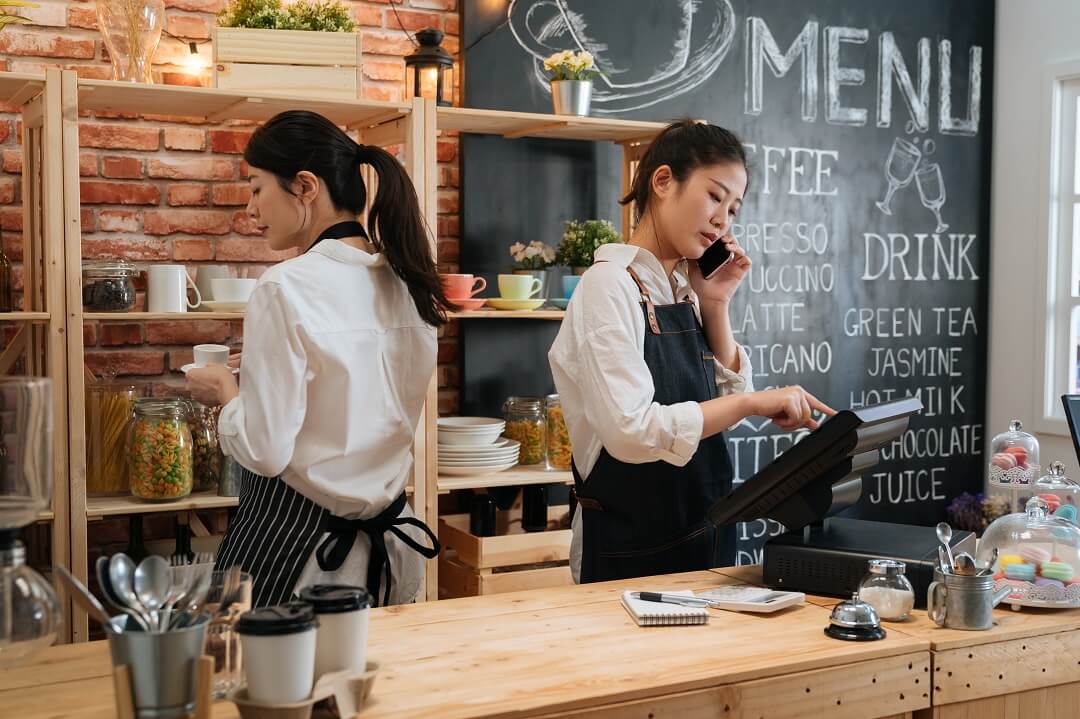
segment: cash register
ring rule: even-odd
[[[862,492],[862,475],[879,462],[881,448],[904,434],[911,417],[924,409],[920,399],[913,397],[839,412],[709,509],[708,517],[716,527],[765,518],[780,522],[788,531],[765,542],[763,556],[763,578],[771,588],[847,597],[856,591],[871,559],[886,558],[905,562],[907,575],[915,590],[917,606],[924,606],[940,546],[934,527],[890,523],[832,516],[856,503]],[[975,556],[975,537],[971,532],[954,531],[952,539],[953,553],[967,552]]]

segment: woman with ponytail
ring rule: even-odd
[[[413,601],[422,585],[423,561],[439,552],[434,535],[408,508],[404,491],[413,470],[413,440],[436,361],[436,331],[449,305],[441,287],[427,231],[411,181],[395,158],[380,148],[358,144],[325,117],[304,110],[277,114],[253,134],[243,156],[250,168],[251,199],[247,208],[273,250],[296,250],[300,254],[269,269],[259,280],[246,309],[240,386],[229,368],[210,366],[191,370],[186,377],[194,399],[221,407],[219,430],[221,448],[244,468],[239,507],[218,553],[218,568],[237,566],[253,575],[253,605],[264,606],[287,601],[297,589],[317,582],[367,586],[374,604],[385,605]],[[365,164],[375,170],[378,188],[364,227],[358,220],[369,198],[360,170]]]

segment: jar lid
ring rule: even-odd
[[[316,614],[326,614],[345,613],[368,608],[370,604],[370,595],[365,588],[348,585],[330,584],[315,584],[302,589],[300,593],[300,599],[311,604]]]
[[[548,394],[544,399],[545,403],[550,404],[558,404],[561,402],[559,393]]]
[[[871,574],[884,575],[896,575],[905,573],[906,566],[904,562],[887,559],[875,559],[869,561],[869,571]]]
[[[536,397],[513,396],[508,397],[504,405],[504,410],[531,411],[538,411],[542,409],[542,400]]]
[[[168,397],[164,398],[154,397],[146,397],[135,399],[135,412],[145,415],[187,417],[191,412],[191,405],[187,399],[179,397]]]
[[[138,273],[135,265],[127,260],[107,260],[85,261],[82,266],[83,271],[92,274],[112,276],[133,276]]]
[[[305,602],[290,602],[283,605],[264,607],[243,613],[237,623],[237,633],[258,636],[277,636],[304,632],[314,628],[318,625],[312,606]]]

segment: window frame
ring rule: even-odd
[[[1051,65],[1044,74],[1042,111],[1043,119],[1040,208],[1038,233],[1040,254],[1039,266],[1045,270],[1045,301],[1039,304],[1043,340],[1036,349],[1039,375],[1033,398],[1034,429],[1039,432],[1063,436],[1071,436],[1059,398],[1069,391],[1075,382],[1076,360],[1072,343],[1072,320],[1075,308],[1080,308],[1080,288],[1074,288],[1074,265],[1080,268],[1080,248],[1072,247],[1079,228],[1074,227],[1076,207],[1080,206],[1080,163],[1077,159],[1077,133],[1080,120],[1080,60]]]

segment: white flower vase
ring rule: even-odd
[[[541,283],[541,288],[539,293],[533,299],[548,299],[548,270],[528,270],[518,269],[513,271],[513,274],[520,275],[528,275],[540,279]]]
[[[588,116],[590,107],[592,91],[592,80],[563,80],[557,81],[553,80],[550,84],[553,103],[554,114],[559,115],[582,116]]]

